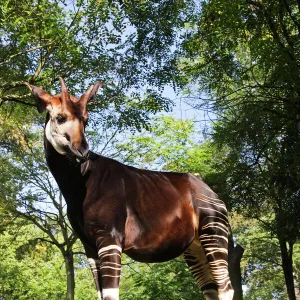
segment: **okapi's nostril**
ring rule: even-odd
[[[70,142],[70,135],[67,133],[65,133],[65,138],[68,139],[66,140]]]

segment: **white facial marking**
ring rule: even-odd
[[[51,120],[49,120],[46,126],[45,133],[47,140],[50,142],[57,152],[63,155],[66,154],[66,151],[57,143],[61,142],[61,144],[66,144],[67,140],[65,137],[57,134],[54,134],[53,131],[52,127]]]
[[[106,298],[107,297],[112,300],[118,300],[119,298],[119,289],[117,288],[106,288],[108,289],[103,289],[102,291],[103,295],[103,299],[105,300]]]
[[[66,137],[66,132],[70,136],[74,138],[74,132],[78,129],[80,125],[80,121],[76,119],[77,118],[71,120],[67,120],[61,124],[58,124],[56,120],[55,120],[58,114],[59,116],[60,110],[54,108],[50,112],[51,117],[46,125],[45,134],[48,141],[50,142],[57,152],[63,155],[67,153],[66,152],[65,147],[71,147],[70,142]]]

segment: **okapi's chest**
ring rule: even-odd
[[[123,165],[107,158],[99,157],[98,161],[94,161],[92,166],[89,170],[89,177],[86,183],[87,187],[87,193],[83,203],[83,216],[85,233],[91,241],[95,240],[101,235],[115,235],[123,246],[124,252],[133,258],[140,261],[163,261],[181,255],[194,238],[198,218],[195,214],[192,202],[192,196],[189,188],[187,174],[157,172],[140,170]]]

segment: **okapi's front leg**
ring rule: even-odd
[[[114,242],[106,243],[102,241],[101,243],[96,243],[102,245],[98,247],[98,252],[100,271],[101,278],[102,296],[102,300],[119,300],[119,283],[121,271],[121,257],[122,249],[119,243]]]
[[[94,278],[94,280],[96,287],[98,295],[98,299],[101,300],[102,300],[102,291],[101,282],[100,267],[100,263],[98,259],[96,259],[88,257],[88,261]]]
[[[102,300],[102,292],[101,281],[100,268],[100,264],[97,253],[96,249],[92,249],[88,246],[84,244],[85,251],[88,261],[90,268],[92,272],[98,295],[98,299],[101,300]]]

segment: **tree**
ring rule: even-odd
[[[13,194],[9,194],[11,188],[7,189],[5,184],[1,189],[1,194],[11,201],[2,206],[6,216],[11,218],[20,217],[28,221],[40,229],[41,235],[38,239],[56,246],[64,259],[64,263],[66,271],[67,293],[67,299],[74,299],[75,282],[74,273],[74,245],[77,239],[67,220],[64,201],[56,186],[53,181],[46,165],[42,149],[41,136],[38,132],[29,131],[24,128],[18,132],[22,133],[24,137],[12,137],[10,141],[7,140],[8,150],[1,158],[4,164],[10,166],[10,174],[12,182],[18,182],[18,189],[13,190]],[[6,173],[1,173],[1,182],[6,180]]]
[[[10,225],[5,232],[0,235],[0,250],[2,258],[0,265],[0,273],[1,283],[0,292],[3,299],[14,299],[43,298],[63,298],[65,293],[64,288],[64,273],[61,267],[61,261],[57,257],[53,247],[43,242],[39,242],[38,238],[41,234],[36,227],[27,224],[21,219],[16,219],[13,225]]]
[[[96,112],[102,112],[103,107],[110,108],[111,112],[107,115],[111,123],[140,127],[146,125],[149,113],[155,113],[164,109],[169,109],[172,103],[167,99],[161,96],[161,92],[152,87],[165,85],[161,80],[151,81],[146,85],[147,78],[144,71],[152,64],[147,62],[147,52],[142,56],[136,57],[132,52],[132,48],[139,49],[137,45],[133,46],[139,34],[135,31],[134,24],[129,22],[127,15],[123,10],[124,6],[115,1],[75,1],[71,6],[64,0],[21,1],[23,2],[2,0],[0,15],[1,22],[0,49],[1,106],[7,106],[7,109],[14,112],[16,118],[20,121],[20,117],[16,110],[21,110],[35,105],[29,92],[23,86],[24,81],[49,89],[57,90],[57,79],[58,75],[68,78],[67,82],[71,91],[75,93],[86,89],[87,84],[99,80],[105,83],[103,90],[103,94],[98,97],[99,101],[94,102],[92,109]],[[132,33],[125,34],[124,30]],[[131,10],[127,13],[133,15]],[[154,70],[157,74],[158,67]],[[16,108],[17,104],[21,109]]]
[[[153,264],[145,264],[137,263],[127,258],[123,264],[122,269],[120,296],[123,300],[136,299],[160,299],[164,300],[197,299],[205,299],[191,274],[188,267],[183,259],[176,259],[165,263]]]
[[[210,147],[210,143],[201,143],[192,120],[184,120],[178,119],[168,116],[161,116],[153,119],[152,125],[150,131],[145,130],[137,135],[134,134],[127,137],[126,142],[115,144],[118,151],[118,155],[122,161],[132,165],[147,169],[166,170],[172,171],[197,173],[201,169],[201,176],[204,176],[212,171],[209,164],[214,150]]]
[[[203,1],[200,17],[193,22],[193,26],[183,44],[181,66],[185,73],[184,81],[192,82],[191,92],[199,89],[206,93],[198,107],[207,108],[219,116],[219,122],[215,127],[216,133],[215,140],[227,149],[226,171],[224,171],[224,179],[231,190],[230,197],[235,200],[233,205],[245,208],[244,212],[260,219],[264,214],[272,212],[273,216],[268,219],[268,229],[277,236],[281,248],[282,262],[289,299],[295,299],[293,268],[293,248],[300,235],[298,215],[300,211],[299,190],[299,150],[299,132],[298,127],[300,114],[299,101],[299,36],[299,3],[295,1],[267,1],[263,3],[256,1],[215,1]]]
[[[0,289],[1,298],[7,300],[18,299],[62,299],[66,298],[66,286],[65,281],[66,273],[63,260],[59,249],[54,245],[44,241],[40,238],[46,235],[35,226],[22,218],[15,218],[13,223],[7,224],[5,232],[0,234],[0,253],[2,258],[0,264],[0,278],[1,282]],[[86,262],[82,263],[82,256],[76,255],[74,262],[76,273],[76,295],[75,299],[81,300],[96,298],[96,294],[93,284],[92,276]]]
[[[277,239],[255,219],[248,219],[237,213],[233,213],[231,217],[233,230],[238,243],[242,243],[245,248],[245,254],[242,259],[241,263],[243,272],[243,283],[246,288],[244,298],[247,299],[286,299],[286,291],[284,281],[284,275],[281,266],[280,248]]]

